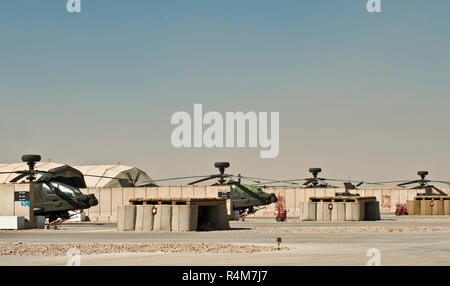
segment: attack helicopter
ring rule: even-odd
[[[48,171],[35,170],[36,163],[41,160],[41,155],[22,155],[22,161],[27,163],[28,170],[22,170],[6,172],[0,172],[0,174],[19,174],[8,182],[17,184],[19,180],[25,178],[27,183],[32,184],[34,200],[34,215],[45,216],[50,222],[55,221],[59,218],[65,220],[71,217],[68,211],[77,211],[89,208],[98,204],[98,201],[94,194],[84,194],[78,189],[86,187],[83,174],[77,170],[67,165],[55,168]]]
[[[447,194],[434,185],[428,184],[431,183],[437,183],[450,185],[450,182],[446,181],[434,180],[429,180],[425,177],[429,175],[429,171],[417,171],[417,175],[420,176],[420,179],[407,181],[400,181],[380,182],[383,183],[400,183],[396,185],[400,187],[405,187],[405,186],[414,184],[418,184],[419,185],[409,188],[411,189],[415,189],[422,190],[426,191],[423,193],[419,193],[416,195],[421,196],[447,196]],[[436,191],[437,193],[433,192]]]
[[[225,169],[230,167],[230,162],[215,162],[214,167],[218,169],[219,173],[217,174],[201,176],[191,176],[172,178],[167,179],[155,180],[153,182],[167,181],[185,179],[201,178],[187,184],[192,185],[211,180],[216,179],[218,180],[211,186],[231,186],[231,192],[219,193],[218,195],[232,200],[233,210],[237,211],[241,214],[252,214],[264,207],[278,201],[278,199],[275,194],[271,193],[270,194],[265,192],[259,187],[253,185],[241,183],[243,179],[255,183],[261,183],[261,180],[271,180],[267,179],[241,176],[241,174],[237,175],[225,174]]]
[[[322,178],[317,176],[322,172],[322,168],[309,168],[309,172],[313,175],[309,178],[307,178],[284,180],[273,181],[264,183],[264,187],[271,184],[278,183],[286,183],[292,185],[299,185],[298,181],[304,181],[302,187],[307,189],[310,188],[334,188],[336,189],[340,187],[332,185],[326,181],[333,182],[339,182],[343,184],[345,191],[343,192],[336,192],[335,195],[338,196],[359,196],[359,193],[351,193],[350,190],[357,190],[361,185],[366,184],[381,185],[381,183],[372,183],[361,181],[357,181],[337,179]]]

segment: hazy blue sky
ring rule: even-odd
[[[429,169],[435,178],[450,179],[450,55],[450,0],[382,0],[383,13],[369,14],[365,8],[367,0],[292,0],[277,1],[255,0],[191,0],[169,1],[82,0],[82,12],[70,14],[65,10],[66,0],[1,0],[0,12],[0,162],[16,162],[23,153],[40,153],[45,159],[72,164],[106,164],[118,162],[139,167],[155,178],[210,173],[214,161],[227,160],[232,163],[231,173],[278,178],[305,177],[309,167],[323,167],[324,176],[373,180],[414,178],[417,169]],[[174,127],[170,123],[170,116],[177,111],[193,112],[193,103],[203,103],[204,111],[280,111],[280,155],[275,159],[259,159],[259,149],[174,149],[169,137]]]

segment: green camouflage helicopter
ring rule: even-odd
[[[19,174],[8,182],[12,183],[16,183],[20,180],[26,177],[26,181],[32,184],[33,188],[33,195],[34,215],[46,216],[52,222],[58,219],[66,220],[71,217],[68,211],[75,211],[87,209],[98,204],[97,198],[92,194],[86,195],[80,192],[79,188],[86,188],[86,184],[82,173],[75,169],[67,165],[62,166],[48,171],[35,170],[35,164],[41,160],[41,156],[37,155],[22,155],[22,161],[26,162],[28,166],[28,170],[23,170],[7,172],[0,172],[0,174]],[[40,177],[37,179],[38,174]]]
[[[154,182],[197,178],[202,178],[195,181],[188,183],[188,185],[193,185],[210,180],[217,179],[213,186],[227,185],[232,187],[230,192],[219,192],[218,196],[228,199],[232,199],[233,211],[239,211],[240,214],[252,214],[264,207],[278,201],[278,199],[276,195],[272,193],[266,193],[259,187],[241,183],[241,180],[247,180],[256,183],[262,183],[258,180],[271,180],[267,179],[250,177],[245,177],[240,175],[236,176],[235,175],[225,174],[225,169],[230,166],[230,162],[217,162],[213,165],[219,169],[219,174],[200,176],[193,176],[181,177],[158,180],[154,180]]]

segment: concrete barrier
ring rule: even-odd
[[[131,231],[135,229],[136,211],[136,206],[130,205],[124,205],[118,207],[118,218],[117,227],[119,231]]]
[[[41,229],[45,229],[45,226],[46,220],[45,216],[34,216],[34,220],[36,224],[36,228]]]
[[[432,208],[430,202],[431,204],[431,200],[420,200],[421,213],[419,214],[424,215],[430,216],[431,214],[432,216]]]
[[[135,231],[140,232],[144,231],[143,230],[144,216],[144,205],[136,205],[136,212],[135,227]]]
[[[450,200],[444,200],[444,215],[450,215]]]
[[[193,231],[197,230],[198,214],[198,205],[172,205],[172,231]]]
[[[408,215],[420,215],[421,211],[420,205],[420,201],[418,200],[408,200],[407,203],[407,209]]]
[[[346,205],[346,220],[349,221],[363,221],[365,218],[365,203],[361,202],[347,202]]]
[[[7,230],[17,230],[24,229],[25,227],[25,217],[23,216],[0,216],[0,229]]]
[[[153,205],[143,205],[143,210],[144,208],[143,215],[143,232],[149,232],[153,230],[154,226],[154,221],[155,213],[154,215],[152,209],[156,207]]]
[[[13,184],[0,184],[0,216],[14,216],[15,214],[14,194],[15,190]]]
[[[86,221],[86,215],[85,211],[77,212],[73,211],[69,211],[69,215],[71,216],[69,220],[67,221],[74,222],[82,222]],[[115,213],[117,214],[117,209],[116,207]]]
[[[156,213],[154,217],[154,223],[153,228],[155,231],[159,231],[163,230],[167,231],[171,231],[172,213],[172,205],[157,205],[155,207],[156,209]]]
[[[434,200],[434,205],[432,207],[432,215],[444,215],[444,201],[442,200]]]
[[[346,211],[345,212],[345,207],[346,207],[344,202],[334,202],[333,204],[333,208],[331,212],[331,220],[334,221],[345,221]]]
[[[381,219],[380,210],[380,206],[378,201],[369,201],[371,202],[366,202],[364,208],[365,216],[364,214],[364,219],[368,221],[372,221],[379,220]]]
[[[317,202],[317,221],[331,221],[331,210],[328,209],[329,202]]]
[[[34,195],[33,188],[32,184],[27,183],[25,184],[0,184],[0,216],[24,217],[25,224],[24,228],[35,228],[36,224],[34,218]]]
[[[117,222],[117,206],[128,204],[128,199],[143,195],[145,188],[145,197],[149,198],[165,196],[179,196],[181,187],[181,198],[202,196],[203,189],[196,189],[194,194],[194,186],[170,186],[168,190],[167,187],[127,188],[104,188],[82,189],[82,192],[95,194],[100,201],[98,206],[89,209],[85,211],[87,216],[93,221],[102,221]],[[280,188],[265,188],[264,191],[268,193],[273,193],[282,194],[285,201],[285,206],[289,208],[288,217],[300,217],[300,203],[308,202],[310,196],[316,196],[320,194],[324,194],[328,196],[334,196],[334,192],[344,192],[343,188],[335,189],[328,189]],[[372,189],[362,189],[351,192],[356,192],[363,196],[370,196],[375,195],[380,202],[380,209],[381,213],[393,213],[396,203],[406,203],[407,200],[413,200],[417,193],[423,192],[423,190],[389,189],[390,190]],[[263,209],[250,216],[252,217],[273,217],[275,210],[275,203],[267,206]],[[219,187],[206,187],[206,196],[211,196],[219,191]],[[1,207],[4,201],[0,199],[0,214],[12,206]],[[230,186],[221,186],[219,192],[224,192],[229,191]],[[227,213],[231,214],[231,208],[230,201],[226,201],[230,212]],[[445,192],[450,192],[450,189],[441,189]],[[111,192],[111,199],[106,193]],[[381,206],[382,201],[384,204],[382,209]],[[416,215],[421,215],[419,211]],[[449,211],[448,215],[450,215],[450,206]]]
[[[300,220],[305,221],[314,221],[316,220],[317,208],[317,204],[316,202],[312,202],[310,203],[300,203],[299,210],[300,216]]]
[[[129,188],[104,188],[82,189],[82,193],[94,193],[100,201],[98,206],[92,207],[88,210],[85,210],[86,215],[93,221],[117,222],[117,206],[128,204],[128,200],[131,198],[144,196],[144,188],[146,198],[154,198],[164,196],[179,196],[181,187],[181,198],[200,197],[206,190],[205,196],[212,196],[217,192],[225,192],[229,191],[230,186],[212,187],[206,187],[205,191],[196,187],[194,195],[194,186],[170,186],[169,188],[165,187]],[[328,196],[334,196],[334,192],[343,192],[344,188],[334,189],[328,189],[280,188],[264,188],[264,192],[271,193],[281,194],[285,202],[285,206],[289,208],[288,217],[300,217],[300,203],[305,203],[309,201],[309,197],[324,194]],[[407,200],[413,200],[417,193],[424,192],[420,190],[392,189],[387,190],[375,189],[363,189],[351,192],[358,193],[363,196],[369,196],[376,195],[380,203],[380,213],[393,213],[396,203],[406,203]],[[250,216],[252,217],[273,217],[276,204],[269,204],[263,209]],[[0,214],[13,207],[3,203],[4,201],[0,199]],[[228,214],[231,215],[231,202],[227,200]],[[450,189],[443,189],[444,192],[450,192]],[[106,192],[111,192],[111,198]],[[383,208],[381,208],[381,203],[384,203]],[[4,197],[5,194],[1,194],[0,197]],[[421,215],[419,211],[416,215]],[[450,206],[449,211],[448,215],[450,215]],[[106,199],[106,203],[102,201]],[[19,216],[22,214],[14,214]]]

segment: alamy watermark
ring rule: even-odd
[[[66,8],[69,13],[73,13],[75,12],[80,13],[81,11],[81,0],[67,0]],[[368,0],[367,5],[366,3],[366,8],[369,13],[380,12],[381,12],[381,0]]]
[[[225,121],[220,113],[213,111],[208,112],[203,115],[203,108],[202,104],[194,104],[194,109],[193,120],[187,112],[181,111],[174,113],[171,118],[171,124],[178,125],[173,131],[171,137],[172,144],[175,148],[186,147],[205,147],[209,148],[216,147],[238,148],[247,147],[254,148],[258,146],[267,150],[260,150],[260,158],[274,158],[278,156],[279,150],[279,112],[270,112],[270,136],[269,138],[268,117],[268,112],[261,112],[257,113],[252,111],[246,113],[240,112],[225,112]],[[207,124],[207,128],[204,130],[203,126]]]
[[[70,13],[76,12],[79,13],[81,12],[81,0],[68,0],[66,6],[67,11]]]
[[[366,8],[369,13],[373,13],[375,12],[380,13],[381,11],[381,0],[368,0],[366,7]]]
[[[366,266],[380,266],[381,264],[381,253],[379,249],[375,248],[370,248],[372,249],[368,249],[367,253],[367,257],[371,257],[367,262]]]
[[[67,266],[80,266],[81,264],[81,255],[80,251],[76,248],[71,248],[67,251],[66,256],[68,259],[66,265]]]

